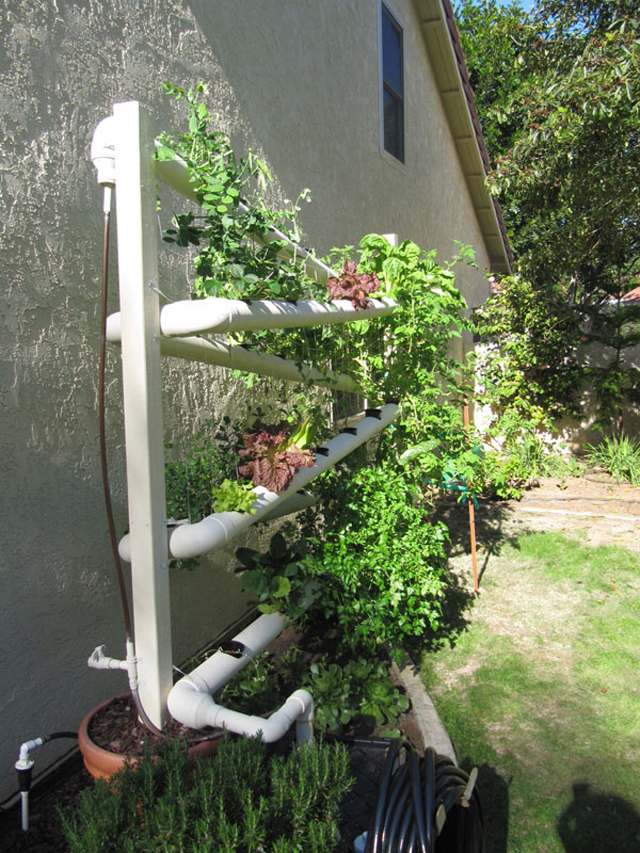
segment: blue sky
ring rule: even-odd
[[[530,11],[534,4],[534,0],[518,0],[518,4],[526,11]],[[511,0],[498,0],[499,4],[503,6],[507,6],[511,4]]]

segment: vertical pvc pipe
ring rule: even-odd
[[[135,101],[114,105],[114,115],[117,125],[116,162],[116,200],[122,343],[123,385],[129,515],[132,563],[132,592],[136,654],[139,661],[139,693],[142,704],[151,721],[161,729],[167,717],[166,700],[172,684],[172,672],[168,562],[165,521],[164,455],[159,334],[160,330],[158,297],[152,286],[158,282],[155,199],[154,138],[151,115]]]

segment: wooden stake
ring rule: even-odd
[[[471,547],[473,573],[474,587],[474,593],[479,591],[477,566],[476,543],[475,516],[475,509],[472,495],[470,490],[471,482],[468,478],[469,494],[468,502],[469,512],[469,520]],[[463,410],[463,421],[465,430],[468,432],[469,428],[469,406],[465,402]]]

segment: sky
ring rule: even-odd
[[[523,8],[526,11],[531,11],[531,10],[535,3],[535,0],[516,0],[519,6]],[[506,7],[512,5],[512,0],[497,0],[499,6]]]
[[[531,11],[534,4],[534,0],[518,0],[518,4],[526,11]],[[511,5],[511,0],[498,0],[500,6],[505,6]]]

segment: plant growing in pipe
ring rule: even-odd
[[[237,465],[237,445],[238,427],[225,416],[215,428],[194,434],[186,444],[181,454],[176,454],[170,441],[165,443],[165,480],[167,516],[176,520],[186,519],[194,523],[220,509],[213,509],[216,503],[228,510],[248,511],[256,496],[251,493],[251,485],[238,482]]]
[[[307,417],[292,433],[290,424],[285,421],[272,425],[256,424],[252,432],[243,434],[242,439],[244,446],[239,452],[240,457],[246,460],[239,470],[240,475],[252,479],[254,486],[263,486],[271,491],[278,492],[284,491],[289,485],[296,471],[303,467],[312,467],[315,461],[315,453],[310,449],[312,426],[311,417]]]
[[[243,547],[236,549],[236,556],[242,565],[234,570],[242,575],[242,589],[258,597],[258,611],[266,614],[281,612],[294,621],[300,619],[307,609],[314,584],[305,567],[303,550],[300,540],[289,547],[281,533],[277,533],[272,538],[267,552],[261,553],[253,549]]]
[[[194,289],[198,297],[219,296],[246,299],[274,298],[292,300],[326,295],[326,289],[315,284],[295,257],[289,258],[283,252],[284,242],[273,237],[274,228],[293,243],[299,243],[301,235],[296,218],[301,203],[308,200],[308,190],[303,191],[296,202],[283,211],[272,208],[265,199],[267,185],[274,181],[267,166],[250,149],[244,157],[237,157],[226,134],[212,128],[212,118],[201,98],[206,89],[200,82],[195,88],[187,90],[168,84],[164,86],[166,92],[186,105],[189,122],[188,131],[162,134],[157,157],[170,160],[179,157],[187,164],[190,180],[202,211],[178,214],[173,217],[171,228],[166,229],[164,240],[182,247],[196,247]]]

